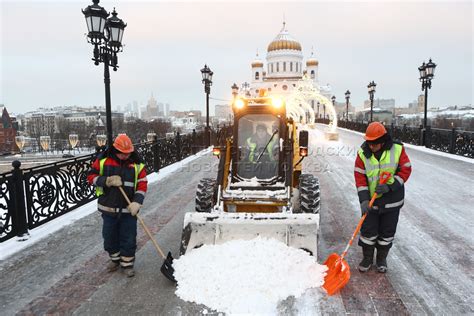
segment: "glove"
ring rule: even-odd
[[[360,203],[361,209],[361,216],[362,216],[367,213],[373,210],[373,208],[371,207],[369,207],[369,200],[365,200]]]
[[[386,184],[378,184],[375,190],[376,193],[380,195],[381,194],[383,194],[389,192],[390,190],[389,186]]]
[[[136,202],[133,202],[127,206],[127,208],[130,212],[132,216],[136,216],[140,209],[142,205]]]
[[[116,187],[122,186],[122,182],[121,177],[117,175],[115,175],[107,177],[106,182],[106,186],[109,187],[115,186]]]

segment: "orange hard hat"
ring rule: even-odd
[[[123,153],[131,153],[134,151],[134,147],[130,138],[125,134],[119,134],[116,138],[113,144],[113,147],[119,151]]]
[[[384,126],[384,125],[379,122],[374,122],[370,123],[366,130],[365,134],[364,139],[368,141],[373,141],[385,135],[387,132]]]

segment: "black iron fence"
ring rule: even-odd
[[[87,174],[91,164],[98,154],[94,153],[30,168],[22,169],[20,161],[12,162],[13,170],[6,173],[0,174],[0,243],[15,236],[22,236],[32,229],[69,212],[95,199],[94,187],[87,183]],[[181,160],[205,148],[205,138],[203,132],[198,133],[194,133],[182,136],[178,134],[173,138],[168,139],[164,138],[135,145],[145,162],[147,173],[157,172],[161,168]],[[226,133],[222,129],[211,133],[212,143],[217,144],[219,138]]]
[[[385,127],[394,139],[411,144],[423,146],[440,151],[467,157],[474,158],[474,132],[455,129],[444,129],[432,128],[429,126],[425,129],[421,126],[417,128],[416,127],[398,126],[392,124]],[[355,122],[351,121],[338,121],[338,127],[346,128],[364,133],[367,127],[368,123]],[[317,119],[316,123],[330,124],[328,119]]]

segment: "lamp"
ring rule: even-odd
[[[112,13],[112,17],[108,18],[109,14],[104,8],[99,5],[100,0],[93,0],[93,4],[82,10],[85,18],[88,29],[88,42],[94,46],[93,53],[93,59],[95,66],[102,62],[104,65],[104,75],[106,112],[107,140],[110,147],[112,143],[112,126],[111,107],[110,84],[110,76],[109,67],[111,66],[115,72],[118,67],[118,60],[117,53],[122,51],[122,41],[124,29],[127,24],[117,17],[117,13],[114,8]]]

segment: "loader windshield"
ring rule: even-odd
[[[238,141],[239,155],[237,163],[237,173],[241,178],[250,179],[255,177],[258,179],[270,179],[278,176],[278,162],[280,150],[279,120],[276,116],[269,114],[252,114],[241,117],[238,124]]]

